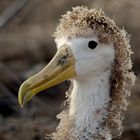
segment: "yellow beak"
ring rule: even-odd
[[[60,47],[58,51],[54,57],[46,67],[41,71],[37,74],[26,80],[21,86],[19,90],[18,99],[19,103],[21,107],[35,95],[39,92],[44,90],[55,85],[60,83],[75,76],[76,74],[74,67],[75,61],[75,60],[71,51],[70,47],[69,47],[65,45],[61,47]]]

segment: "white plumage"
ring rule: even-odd
[[[77,139],[82,140],[83,137],[85,137],[89,140],[93,140],[93,135],[100,133],[103,135],[104,131],[108,131],[107,129],[105,130],[100,130],[100,126],[104,121],[108,113],[107,109],[109,104],[110,99],[109,95],[110,89],[110,78],[111,74],[112,64],[114,60],[114,49],[113,44],[103,44],[98,41],[98,37],[96,35],[92,35],[95,37],[89,38],[84,38],[64,39],[57,40],[56,43],[58,47],[63,45],[66,44],[70,46],[73,54],[76,60],[75,68],[76,70],[77,75],[73,79],[73,87],[74,85],[72,92],[70,96],[70,107],[69,116],[75,119],[74,128],[70,131],[72,131],[71,135]],[[88,42],[90,41],[96,41],[98,44],[96,48],[92,50],[92,49],[88,48]],[[110,136],[107,138],[110,139]],[[89,134],[86,133],[88,132]]]

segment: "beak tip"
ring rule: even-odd
[[[20,104],[20,106],[22,109],[24,105],[22,104]]]
[[[22,100],[21,99],[19,95],[18,98],[19,96],[18,100],[20,107],[23,108],[23,104],[24,105]]]
[[[27,95],[28,95],[27,93],[28,87],[28,83],[27,85],[25,81],[20,87],[19,90],[18,97],[18,101],[21,108],[23,108],[23,107],[25,103],[26,101],[27,103],[26,99]]]

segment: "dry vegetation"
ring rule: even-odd
[[[23,80],[30,76],[41,69],[45,65],[50,61],[56,50],[54,41],[51,35],[54,31],[56,27],[58,20],[62,14],[69,10],[73,7],[77,5],[86,5],[91,8],[103,9],[107,14],[115,20],[120,27],[124,26],[127,31],[131,34],[131,44],[133,49],[135,53],[133,56],[134,62],[134,70],[137,75],[140,73],[140,48],[139,46],[140,42],[139,38],[140,34],[140,17],[139,13],[140,5],[140,0],[110,0],[106,1],[102,0],[84,1],[79,0],[75,1],[73,0],[69,1],[61,0],[58,1],[54,0],[26,0],[25,5],[5,24],[0,27],[0,140],[40,140],[44,139],[44,134],[49,133],[53,131],[57,123],[55,116],[61,109],[61,105],[64,99],[64,93],[69,84],[65,83],[45,91],[48,94],[41,94],[33,99],[34,100],[23,109],[20,109],[17,101],[17,97],[18,89]],[[130,99],[130,104],[127,111],[125,115],[124,126],[125,126],[123,135],[120,138],[120,140],[140,140],[140,85],[140,79],[138,78],[135,86],[133,90],[133,93]],[[15,0],[0,0],[0,17],[5,9],[11,5]]]

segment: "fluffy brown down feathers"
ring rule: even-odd
[[[86,7],[81,6],[83,7],[76,7],[71,11],[69,11],[64,15],[62,17],[54,35],[57,38],[65,37],[69,38],[78,37],[91,37],[95,33],[98,37],[100,42],[103,43],[112,43],[114,44],[115,52],[115,58],[112,70],[112,75],[110,78],[111,87],[110,92],[111,101],[108,109],[109,113],[107,118],[105,121],[106,125],[109,129],[110,130],[113,137],[120,135],[122,131],[122,127],[123,111],[126,110],[127,105],[127,101],[126,100],[129,95],[130,97],[131,88],[135,80],[135,76],[132,71],[132,67],[131,56],[132,52],[130,48],[129,40],[129,36],[127,34],[125,30],[122,30],[116,26],[115,22],[106,16],[102,10],[89,9]]]

